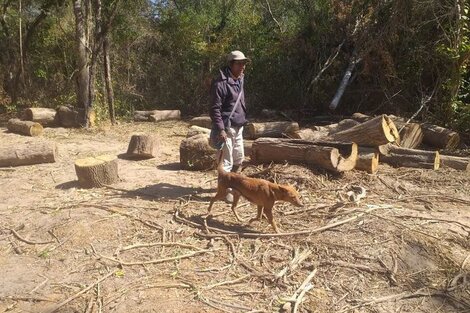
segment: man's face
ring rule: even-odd
[[[246,61],[233,61],[230,66],[231,71],[233,75],[237,78],[239,78],[243,73],[246,65]]]

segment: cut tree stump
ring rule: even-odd
[[[294,122],[280,121],[282,122],[270,122],[248,123],[244,129],[244,136],[248,139],[256,139],[262,137],[273,137],[278,138],[284,135],[291,135],[298,131],[299,131],[299,127],[298,123]]]
[[[72,107],[64,106],[60,106],[57,110],[57,118],[59,125],[60,125],[67,128],[74,127],[79,127],[79,112],[73,108]]]
[[[201,116],[193,118],[189,121],[190,125],[193,125],[205,128],[212,128],[212,122],[210,117],[208,116]]]
[[[371,174],[375,174],[377,172],[379,163],[379,155],[378,151],[371,151],[370,149],[362,148],[364,147],[359,147],[358,156],[355,169],[363,171],[365,171]]]
[[[346,130],[338,132],[330,136],[335,140],[353,142],[354,142],[361,146],[377,146],[392,142],[400,142],[400,137],[397,128],[391,119],[385,115],[381,115]]]
[[[41,124],[35,122],[29,121],[22,121],[16,118],[13,118],[8,121],[7,125],[7,129],[11,132],[24,135],[31,136],[38,136],[42,134],[43,132],[43,128]]]
[[[84,188],[88,188],[101,187],[115,183],[119,181],[118,170],[118,161],[116,156],[102,155],[102,156],[82,158],[75,161],[75,169],[80,186]]]
[[[293,139],[269,138],[259,138],[253,142],[251,157],[252,161],[256,163],[283,162],[288,162],[301,163],[318,166],[331,171],[340,172],[351,170],[355,167],[357,156],[357,145],[354,143],[346,143],[319,141],[312,141]]]
[[[143,159],[153,158],[157,156],[159,151],[159,141],[157,137],[151,135],[143,134],[133,134],[128,146],[128,149],[126,155],[128,158]]]
[[[36,122],[42,124],[40,125],[49,126],[56,125],[58,119],[56,110],[49,108],[29,108],[25,110],[24,115],[24,119],[30,121]]]
[[[406,167],[421,168],[432,169],[436,170],[439,169],[440,163],[440,155],[438,151],[431,151],[403,148],[391,144],[381,147],[382,154],[380,158],[381,162],[389,164],[396,167]]]
[[[205,134],[209,136],[211,131],[211,129],[206,128],[194,125],[188,129],[187,138],[192,137],[199,134]]]
[[[149,121],[152,122],[156,122],[170,120],[177,120],[181,119],[181,114],[180,110],[155,110],[149,117]]]
[[[208,135],[204,134],[199,134],[197,135],[183,139],[180,145],[180,165],[182,169],[189,170],[209,170],[215,168],[215,158],[216,150],[209,146],[209,139]]]
[[[429,124],[422,124],[423,134],[424,134],[423,141],[425,144],[436,148],[450,150],[456,149],[460,143],[460,137],[458,133],[449,129],[435,125]]]
[[[462,171],[470,172],[470,158],[468,157],[459,157],[455,156],[443,155],[441,153],[440,158],[441,162],[441,166],[446,167],[454,168],[454,169]]]
[[[53,163],[57,160],[58,152],[57,146],[55,143],[45,142],[28,142],[28,143],[3,146],[0,150],[0,167],[4,167],[28,165],[47,163]]]

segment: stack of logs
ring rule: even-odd
[[[451,150],[458,147],[460,140],[458,133],[435,125],[414,123],[407,123],[404,119],[390,115],[383,115],[372,117],[355,112],[350,119],[345,119],[336,124],[300,129],[296,122],[277,122],[249,123],[244,127],[245,149],[245,154],[251,156],[251,160],[256,163],[282,162],[301,163],[319,167],[335,172],[342,172],[354,169],[375,173],[379,165],[379,161],[397,167],[407,167],[437,169],[441,166],[454,168],[459,170],[470,171],[470,158],[441,155],[437,149]],[[181,159],[181,164],[196,164],[199,159],[207,159],[203,167],[194,167],[190,169],[206,169],[213,168],[213,161],[214,150],[207,144],[210,131],[211,121],[207,115],[191,119],[187,137],[179,148],[183,150],[185,157]],[[191,153],[195,146],[198,151],[195,155]],[[418,149],[423,145],[427,146],[427,150]]]

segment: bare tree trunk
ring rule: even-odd
[[[107,99],[110,117],[111,123],[114,125],[116,122],[115,114],[114,99],[114,95],[111,76],[111,65],[109,51],[109,39],[107,34],[103,42],[104,64],[105,79]]]
[[[88,59],[86,27],[85,23],[86,23],[81,0],[73,0],[75,20],[76,26],[75,24],[77,52],[77,67],[78,67],[76,76],[77,88],[77,106],[82,109],[80,112],[80,122],[84,128],[89,126],[89,118],[88,114],[90,101],[89,96],[89,68]]]

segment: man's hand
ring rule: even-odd
[[[227,132],[226,134],[225,130],[222,130],[219,135],[219,139],[224,141],[225,142],[227,138]]]

